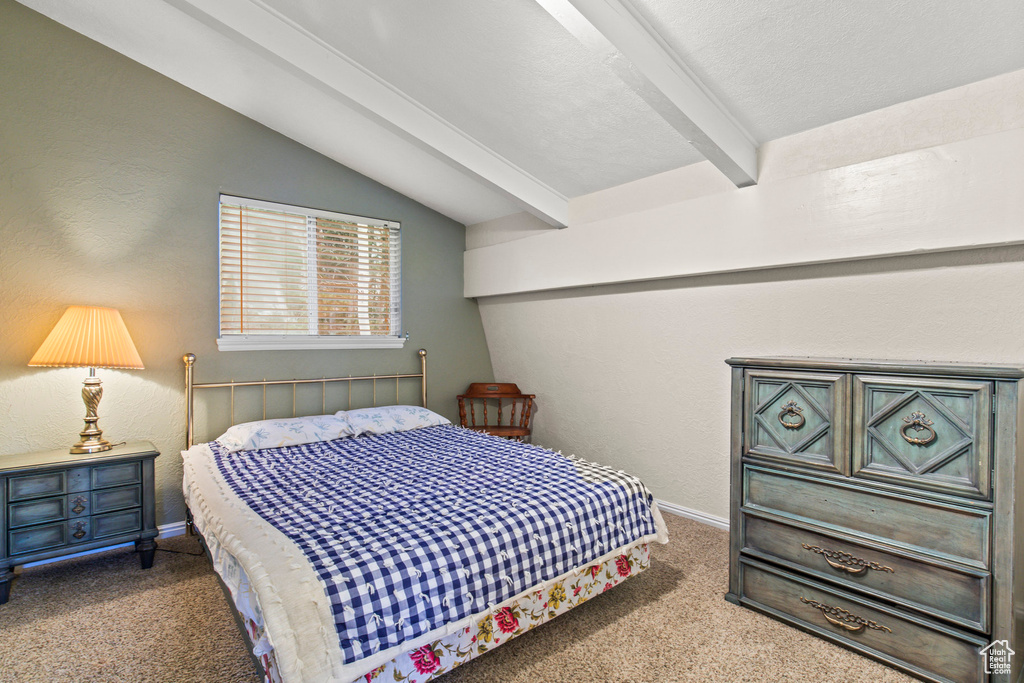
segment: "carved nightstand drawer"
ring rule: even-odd
[[[92,488],[104,488],[141,482],[141,463],[137,462],[92,467]]]
[[[8,508],[8,522],[9,528],[15,528],[66,519],[66,498],[62,496],[11,504]]]
[[[9,501],[15,501],[56,495],[66,493],[66,477],[65,472],[60,471],[9,478]]]
[[[774,513],[782,517],[830,528],[982,569],[989,569],[990,563],[991,511],[947,504],[925,499],[916,499],[908,495],[866,490],[853,484],[821,480],[809,476],[750,466],[744,468],[744,507]]]
[[[741,559],[740,574],[741,602],[825,638],[890,662],[897,660],[901,666],[928,680],[967,683],[986,680],[981,650],[988,644],[986,640],[888,606],[810,581],[769,565]]]
[[[96,491],[92,493],[92,510],[94,514],[131,507],[141,506],[142,498],[141,485],[130,486]]]
[[[67,543],[67,523],[62,521],[57,523],[29,527],[11,531],[8,538],[9,544],[8,553],[13,556],[59,547]]]
[[[955,564],[898,552],[867,542],[827,533],[802,525],[779,521],[768,516],[743,514],[744,554],[775,562],[825,581],[863,592],[878,598],[895,600],[909,608],[916,608],[925,615],[942,619],[961,627],[984,631],[990,627],[991,576],[988,572],[968,569]]]
[[[94,515],[91,519],[92,524],[93,538],[97,539],[140,530],[142,526],[142,514],[140,509],[135,509],[99,515]]]

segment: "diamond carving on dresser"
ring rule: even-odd
[[[763,434],[768,437],[774,447],[789,454],[797,453],[807,450],[827,434],[830,423],[828,411],[817,402],[803,386],[787,381],[757,407],[754,416],[755,422]]]
[[[962,479],[967,474],[950,465],[956,460],[970,455],[973,443],[972,426],[951,410],[933,395],[922,391],[909,391],[896,400],[890,402],[869,419],[867,432],[869,436],[869,467],[878,467],[891,470],[902,470],[917,476],[934,473],[949,467],[948,475]]]

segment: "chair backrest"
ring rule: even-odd
[[[488,432],[500,436],[521,440],[529,435],[535,395],[522,393],[515,383],[472,383],[463,395],[458,396],[461,426]]]

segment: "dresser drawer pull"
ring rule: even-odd
[[[796,401],[791,400],[784,405],[778,416],[778,420],[785,428],[792,429],[798,429],[805,423],[805,419],[802,414],[803,408],[799,407]],[[789,422],[785,419],[788,415],[797,418]]]
[[[901,435],[909,444],[925,446],[935,440],[936,436],[936,432],[930,427],[935,423],[926,418],[925,414],[918,412],[914,412],[902,419],[906,424],[900,430]],[[918,433],[924,431],[928,431],[928,435],[923,439],[907,435],[907,430],[913,429]]]
[[[81,496],[79,496],[73,501],[76,505],[72,508],[72,512],[76,514],[80,513],[86,509],[84,504],[87,499]]]
[[[81,539],[86,535],[85,526],[85,522],[79,522],[75,524],[76,531],[73,532],[72,536],[77,539]]]
[[[895,570],[890,567],[882,565],[872,561],[863,560],[843,551],[837,551],[801,543],[803,549],[822,555],[830,566],[838,570],[842,570],[854,575],[864,574],[868,569],[885,572],[895,573]]]
[[[843,628],[852,633],[860,633],[866,628],[892,633],[891,629],[878,624],[874,621],[865,619],[840,608],[823,604],[811,599],[801,597],[800,601],[820,610],[825,619],[832,624]]]

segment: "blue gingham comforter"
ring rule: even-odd
[[[507,600],[540,583],[594,561],[613,550],[656,533],[651,494],[638,479],[595,464],[569,458],[532,445],[513,442],[448,425],[410,431],[227,454],[216,442],[210,443],[219,471],[237,496],[295,543],[310,561],[329,598],[345,663],[357,661]]]

